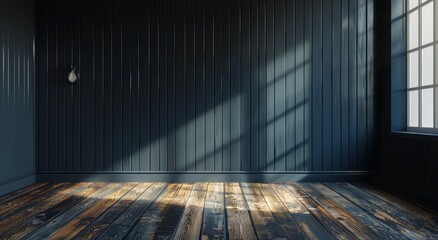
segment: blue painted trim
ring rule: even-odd
[[[370,172],[359,171],[357,172],[274,172],[249,172],[245,173],[241,172],[157,172],[122,172],[90,173],[37,173],[37,181],[40,182],[93,182],[97,181],[102,182],[153,182],[159,181],[168,182],[190,182],[209,181],[232,182],[286,182],[307,181],[311,182],[318,181],[325,181],[329,182],[336,181],[370,181],[374,173]]]
[[[34,173],[30,173],[15,178],[4,181],[0,183],[0,196],[4,195],[11,192],[15,191],[19,189],[35,183],[36,181],[36,177]]]

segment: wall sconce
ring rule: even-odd
[[[78,82],[78,75],[77,70],[75,66],[71,65],[70,70],[69,68],[67,79],[67,83],[72,86],[76,85]]]

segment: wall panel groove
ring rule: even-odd
[[[39,64],[38,68],[39,148],[38,172],[161,172],[188,171],[192,172],[329,171],[364,171],[371,170],[373,134],[373,74],[372,36],[373,0],[311,0],[237,0],[176,0],[154,1],[131,0],[91,1],[46,0],[37,2]],[[80,84],[71,88],[65,82],[66,70],[72,64],[80,69]]]
[[[35,28],[34,0],[18,0],[16,1],[0,1],[0,195],[13,191],[32,183],[35,182],[35,113],[34,50]]]

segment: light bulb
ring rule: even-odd
[[[69,84],[71,85],[75,84],[78,79],[78,77],[76,73],[76,68],[73,66],[71,66],[71,68],[68,74],[67,79]]]

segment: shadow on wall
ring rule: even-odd
[[[39,172],[86,172],[211,171],[224,172],[254,171],[326,171],[359,170],[360,166],[356,150],[350,150],[349,146],[367,135],[352,134],[348,130],[366,119],[350,120],[341,124],[341,111],[345,109],[356,114],[356,107],[345,102],[357,97],[357,101],[367,101],[350,93],[358,90],[349,85],[351,75],[343,76],[341,62],[359,68],[367,68],[367,62],[350,62],[349,48],[341,48],[341,37],[348,42],[367,35],[350,25],[344,30],[345,21],[356,23],[360,6],[366,9],[366,1],[358,1],[363,5],[356,6],[353,1],[345,1],[347,8],[336,0],[326,9],[321,1],[262,1],[146,1],[115,1],[99,9],[100,2],[79,1],[74,3],[70,12],[66,1],[49,0],[38,5],[48,10],[40,12],[38,53],[40,57],[39,86],[40,103],[39,119],[40,129],[39,144]],[[79,66],[81,73],[80,85],[71,88],[63,83],[64,67],[72,63]],[[333,18],[332,30],[326,33],[323,27],[311,23]],[[329,41],[331,59],[323,59],[322,44]],[[348,135],[347,145],[340,139],[346,130]],[[49,48],[43,43],[55,44],[56,48]],[[323,152],[324,145],[330,146],[328,150]],[[331,113],[324,116],[326,109]],[[319,124],[319,130],[312,129]],[[319,157],[312,156],[319,151]]]

